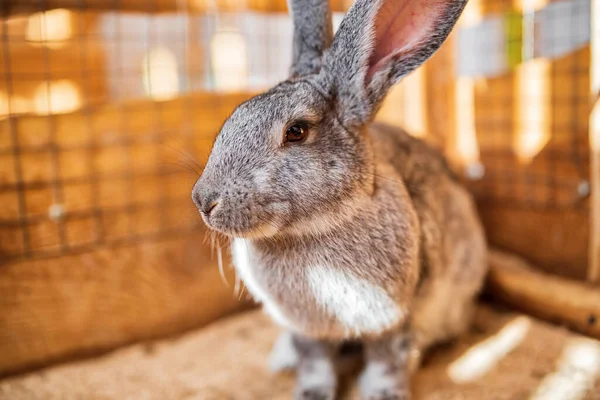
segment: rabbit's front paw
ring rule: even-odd
[[[298,371],[298,378],[295,396],[295,400],[334,400],[336,393],[336,386],[337,382],[332,363],[329,360],[321,359],[315,360],[304,360],[301,365]]]
[[[405,372],[394,368],[390,365],[380,362],[369,362],[360,377],[359,383],[362,400],[410,400],[410,390]]]
[[[310,388],[298,388],[294,397],[295,400],[334,400],[335,396],[335,388],[329,387],[314,387]]]
[[[334,400],[336,394],[337,382],[337,377],[335,369],[333,356],[334,350],[331,343],[311,339],[298,336],[294,336],[292,342],[299,359],[297,370],[297,384],[294,397],[295,400]]]
[[[410,400],[410,392],[406,389],[391,389],[389,390],[382,390],[375,393],[367,394],[362,398],[365,400]]]

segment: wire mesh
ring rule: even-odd
[[[62,255],[103,245],[185,235],[196,228],[199,221],[188,194],[222,122],[239,102],[286,77],[291,53],[291,24],[282,1],[241,2],[211,2],[163,0],[101,2],[84,0],[60,1],[21,2],[27,12],[17,13],[12,1],[2,6],[0,56],[0,261]],[[467,182],[482,203],[541,209],[584,209],[589,190],[589,46],[585,40],[585,0],[541,1],[532,14],[534,51],[524,56],[521,51],[530,39],[522,24],[528,1],[480,0],[479,17],[470,27],[459,27],[459,36],[478,40],[467,49],[456,42],[457,79],[468,78],[472,104],[455,103],[457,110],[472,106],[476,154],[462,164]],[[504,54],[489,44],[498,38],[492,27],[500,26]],[[571,5],[549,12],[548,8],[557,3]],[[449,129],[448,135],[461,136],[461,129]],[[339,25],[341,14],[336,13],[334,27]],[[450,157],[461,162],[460,156],[448,151]],[[405,111],[397,110],[399,122]]]
[[[247,82],[236,88],[219,88],[210,65],[209,44],[219,32],[237,32],[245,16],[229,13],[233,24],[224,28],[218,24],[216,9],[207,13],[191,13],[186,2],[173,2],[171,13],[158,14],[152,1],[145,2],[132,12],[123,12],[121,1],[114,1],[111,10],[99,11],[88,9],[87,2],[82,0],[73,9],[49,9],[47,2],[39,2],[25,14],[3,14],[0,68],[2,79],[0,86],[0,139],[0,259],[4,262],[25,258],[53,256],[95,248],[100,245],[183,235],[197,228],[198,218],[189,198],[189,193],[220,125],[234,107],[260,85],[265,86],[265,71],[273,75],[270,80],[284,78],[285,68],[278,75],[252,59],[258,67],[252,76],[257,84]]]
[[[540,1],[510,1],[489,0],[474,2],[479,4],[479,19],[470,30],[472,40],[464,45],[474,46],[457,54],[457,63],[478,64],[468,57],[473,55],[481,63],[466,73],[474,82],[473,105],[458,103],[457,108],[474,106],[474,122],[481,163],[486,172],[482,180],[469,182],[481,202],[502,204],[507,206],[543,210],[585,209],[589,191],[589,119],[591,104],[589,97],[590,53],[590,0]]]

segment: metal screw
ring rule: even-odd
[[[590,186],[589,181],[585,180],[582,180],[578,185],[577,189],[579,196],[583,198],[584,197],[588,196],[590,193]]]
[[[57,222],[63,219],[64,218],[65,210],[63,205],[61,204],[54,204],[49,207],[48,213],[49,217],[49,218],[55,222]]]
[[[467,166],[465,172],[467,177],[471,180],[480,180],[485,174],[485,169],[484,165],[479,162],[475,162],[468,165]]]

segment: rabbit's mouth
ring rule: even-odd
[[[217,204],[207,212],[200,210],[200,213],[206,226],[210,229],[228,236],[236,238],[254,239],[263,238],[270,238],[280,233],[284,225],[282,214],[272,212],[276,209],[281,212],[281,205],[266,206],[270,210],[239,207],[227,207],[222,204]]]
[[[275,236],[279,232],[279,228],[273,225],[265,223],[258,224],[252,228],[246,229],[226,228],[214,225],[205,221],[208,228],[215,231],[230,237],[235,238],[252,239],[269,238]]]

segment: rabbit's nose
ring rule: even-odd
[[[194,191],[192,198],[196,206],[200,212],[207,216],[209,216],[211,212],[215,209],[219,202],[218,200],[219,196],[218,193],[214,192],[204,193],[204,194],[199,191]]]

